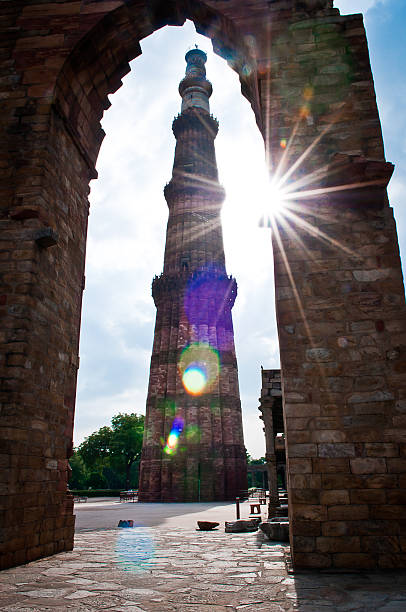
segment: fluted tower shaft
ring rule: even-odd
[[[197,48],[186,53],[186,74],[179,86],[182,103],[181,112],[172,124],[176,145],[172,177],[164,191],[169,210],[163,273],[152,282],[152,293],[157,310],[146,413],[146,421],[140,473],[140,501],[204,501],[232,499],[247,487],[245,453],[231,311],[237,292],[236,281],[226,273],[220,213],[225,192],[219,183],[214,144],[219,124],[210,114],[209,99],[213,89],[205,74],[206,54]]]

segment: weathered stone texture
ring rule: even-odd
[[[3,568],[73,546],[72,502],[65,494],[74,405],[89,179],[96,176],[94,167],[103,134],[99,121],[109,103],[107,95],[116,90],[129,69],[128,62],[140,53],[139,40],[166,24],[181,24],[190,17],[241,76],[242,90],[251,103],[274,169],[290,170],[289,183],[299,190],[300,215],[290,220],[296,236],[280,223],[274,237],[277,310],[286,416],[285,426],[291,493],[300,497],[312,478],[319,478],[320,503],[290,503],[293,563],[307,567],[403,567],[405,530],[403,492],[406,487],[405,452],[406,377],[405,304],[395,225],[385,190],[392,167],[385,160],[362,16],[340,16],[330,2],[205,1],[147,2],[102,1],[20,2],[4,0],[1,4],[0,156],[1,198],[0,290],[1,446]],[[359,537],[360,552],[326,550],[326,537]],[[307,523],[315,526],[305,552],[297,550],[295,538]],[[373,546],[370,536],[386,536],[391,553]],[[323,492],[350,491],[349,504],[345,497],[325,498]],[[302,164],[291,167],[306,149],[309,153]],[[288,457],[291,443],[299,453],[304,456]],[[365,496],[368,490],[379,492],[376,497]],[[46,234],[55,245],[40,240]],[[311,185],[302,179],[311,175]]]

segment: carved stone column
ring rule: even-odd
[[[264,429],[266,445],[266,452],[265,456],[267,464],[269,494],[268,517],[270,518],[276,515],[276,510],[280,505],[278,492],[277,469],[275,446],[275,437],[282,422],[282,430],[283,432],[282,409],[282,402],[281,379],[280,370],[267,370],[261,369],[262,385],[259,409],[261,413],[261,417],[264,423]]]

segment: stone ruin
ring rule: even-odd
[[[271,171],[287,172],[299,213],[289,226],[276,218],[273,234],[276,298],[283,390],[292,554],[295,567],[330,568],[385,568],[406,566],[405,502],[406,498],[406,309],[395,223],[385,190],[394,168],[385,158],[362,15],[341,15],[330,0],[181,0],[39,1],[2,0],[1,7],[1,40],[2,96],[0,165],[2,178],[0,329],[2,531],[3,542],[1,567],[5,568],[73,547],[73,499],[66,491],[72,440],[88,209],[89,181],[97,176],[95,164],[104,133],[99,121],[110,104],[107,96],[119,88],[132,60],[141,53],[139,41],[165,25],[181,25],[190,18],[240,76],[242,94],[249,100],[264,142]]]

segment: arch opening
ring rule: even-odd
[[[273,303],[272,249],[270,232],[259,229],[260,207],[255,206],[261,198],[267,176],[263,143],[249,105],[241,96],[238,79],[221,58],[210,54],[206,39],[196,34],[191,23],[179,28],[164,28],[142,42],[143,54],[131,64],[132,72],[124,79],[124,85],[111,100],[112,106],[102,123],[107,135],[100,152],[97,182],[92,184],[86,279],[76,420],[75,445],[101,425],[106,424],[115,411],[144,412],[155,310],[150,294],[150,280],[162,269],[167,209],[162,190],[171,173],[175,143],[170,126],[180,107],[177,85],[184,72],[184,54],[188,47],[197,43],[209,53],[207,72],[215,91],[211,99],[212,113],[219,118],[220,126],[216,149],[220,178],[227,194],[223,209],[223,227],[227,268],[238,280],[239,294],[234,311],[234,323],[246,443],[250,456],[264,456],[264,441],[257,410],[257,399],[260,382],[260,365],[266,362],[277,368],[279,363],[275,315],[267,312],[269,303]],[[235,143],[235,132],[238,125],[239,143]],[[242,253],[241,243],[247,245]]]

